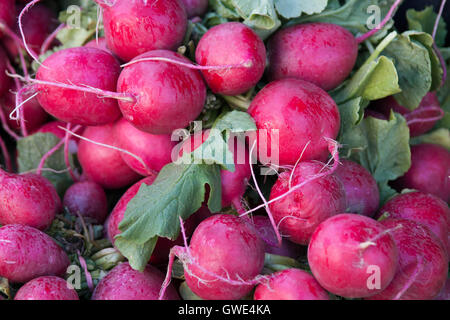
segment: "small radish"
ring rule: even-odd
[[[316,228],[308,248],[308,260],[312,273],[322,287],[334,294],[348,298],[359,298],[372,296],[384,290],[392,280],[396,271],[398,260],[398,253],[396,245],[390,233],[391,231],[380,223],[367,217],[353,214],[339,214],[325,221]]]
[[[0,276],[6,278],[13,283],[24,283],[41,276],[61,276],[65,274],[66,270],[70,263],[68,256],[58,244],[50,237],[46,234],[34,228],[23,225],[8,225],[0,228]]]
[[[145,176],[153,174],[147,170],[150,169],[155,173],[159,172],[163,167],[172,161],[171,157],[172,151],[176,144],[176,142],[171,142],[171,135],[167,134],[161,135],[153,135],[139,130],[123,118],[115,124],[115,133],[117,145],[120,148],[128,151],[138,156],[144,161],[148,168],[144,168],[142,164],[134,158],[127,154],[123,153],[121,154],[122,158],[127,164],[128,166],[139,174]]]
[[[61,127],[63,128],[67,126],[67,123],[60,121],[52,121],[45,124],[39,128],[36,132],[42,133],[50,133],[54,135],[60,139],[64,139],[66,134],[66,133]],[[77,153],[78,149],[79,138],[71,136],[69,138],[69,144],[68,149],[69,147],[69,152],[73,154]],[[82,133],[82,130],[78,131]]]
[[[399,195],[388,201],[379,211],[378,216],[385,215],[390,218],[401,218],[411,220],[424,225],[427,227],[441,240],[445,247],[447,247],[448,238],[450,230],[448,228],[450,221],[450,210],[447,204],[439,198],[430,194],[427,194],[419,192],[413,192]],[[450,254],[450,248],[448,248],[449,252]]]
[[[102,37],[101,38],[95,39],[92,40],[85,44],[84,47],[91,47],[103,50],[108,52],[111,53],[111,50],[107,47],[106,38]]]
[[[380,196],[378,187],[376,181],[367,169],[352,161],[346,160],[341,160],[341,164],[336,171],[335,174],[342,182],[345,190],[347,201],[347,208],[346,212],[351,213],[356,213],[371,217],[374,215],[379,206]]]
[[[148,51],[160,49],[175,50],[182,42],[187,29],[187,15],[183,3],[179,0],[150,1],[138,0],[133,1],[125,0],[117,0],[112,3],[104,0],[94,0],[103,8],[103,16],[105,35],[108,47],[120,58],[125,61],[129,61],[139,55]]]
[[[102,224],[105,220],[108,214],[108,206],[106,193],[101,186],[94,182],[86,181],[81,182],[77,182],[67,189],[63,199],[63,206],[68,209],[69,212],[76,216],[79,215],[85,218],[93,219],[91,220],[98,224]]]
[[[19,290],[15,296],[13,300],[79,300],[78,294],[74,289],[68,288],[68,283],[63,279],[58,277],[52,276],[42,276],[44,277],[39,277],[28,282],[23,286]]]
[[[351,32],[338,25],[327,23],[310,23],[292,26],[278,31],[270,40],[268,44],[269,68],[269,76],[271,80],[276,80],[288,78],[295,78],[311,82],[327,91],[331,90],[337,87],[349,76],[355,65],[358,53],[358,44]]]
[[[331,174],[311,181],[302,186],[284,198],[270,204],[270,209],[281,233],[291,241],[298,244],[305,245],[309,243],[311,236],[320,223],[333,216],[346,211],[346,198],[344,186],[335,175]],[[273,187],[270,196],[270,201],[288,192],[291,188],[304,182],[323,171],[326,165],[316,161],[306,161],[299,163],[293,172],[284,172],[280,174],[277,181]]]
[[[158,298],[160,289],[164,279],[164,275],[156,268],[148,265],[143,273],[132,269],[128,263],[122,263],[110,271],[98,284],[93,293],[92,300],[157,300]],[[174,288],[169,286],[165,300],[179,300],[179,296]]]
[[[204,15],[206,13],[208,6],[208,0],[182,0],[186,10],[188,18],[200,17]]]
[[[389,229],[393,230],[391,234],[398,248],[399,256],[399,264],[394,278],[387,288],[376,295],[369,297],[370,300],[430,300],[436,297],[441,291],[445,285],[447,279],[448,267],[448,257],[445,249],[439,240],[428,228],[413,221],[402,219],[395,219],[389,218],[381,222],[382,225]]]
[[[126,65],[119,77],[117,91],[123,95],[135,96],[136,102],[119,101],[119,105],[124,117],[138,129],[153,134],[171,134],[173,130],[186,127],[199,116],[203,109],[206,98],[206,87],[200,73],[187,67],[178,64],[192,65],[188,59],[177,53],[165,50],[156,50],[142,54]]]
[[[256,85],[263,75],[266,64],[266,50],[263,42],[259,37],[252,29],[241,23],[237,22],[229,22],[211,28],[201,39],[196,50],[196,60],[200,66],[213,66],[230,65],[230,68],[226,70],[204,70],[203,73],[206,81],[213,92],[226,95],[238,95],[244,93]]]
[[[411,166],[408,172],[394,183],[400,189],[405,188],[418,190],[425,193],[429,193],[439,197],[446,202],[450,202],[450,152],[444,148],[440,146],[432,144],[419,144],[411,147]]]
[[[126,165],[126,163],[122,160],[121,151],[116,150],[111,148],[98,145],[91,142],[92,141],[115,147],[115,141],[114,124],[94,127],[86,127],[82,137],[91,141],[80,140],[78,148],[78,158],[83,169],[84,174],[88,179],[97,183],[107,189],[117,189],[130,185],[139,179],[139,175]]]
[[[261,237],[265,242],[265,252],[271,254],[282,256],[290,257],[294,259],[299,258],[302,254],[302,248],[298,245],[291,242],[286,239],[283,240],[281,247],[278,247],[277,242],[277,237],[275,232],[268,217],[264,216],[253,216],[252,221],[254,225]]]
[[[444,113],[437,96],[436,93],[430,92],[422,100],[418,108],[412,111],[398,104],[394,97],[390,97],[373,102],[370,107],[376,111],[382,113],[385,117],[386,121],[389,117],[391,110],[398,113],[402,114],[405,118],[409,127],[411,137],[416,137],[426,133],[432,129],[438,120],[439,120],[443,117]]]
[[[250,292],[255,285],[254,280],[261,273],[264,263],[264,243],[253,226],[246,221],[236,216],[223,214],[216,214],[200,223],[191,239],[189,248],[185,248],[188,259],[185,263],[185,276],[187,284],[194,293],[203,299],[226,300],[237,300],[242,298]]]
[[[106,97],[107,93],[102,98],[101,93],[88,93],[77,90],[62,88],[66,85],[83,87],[87,89],[94,88],[98,91],[115,91],[120,71],[120,65],[112,55],[102,50],[94,48],[78,47],[58,51],[46,59],[37,71],[35,83],[39,102],[44,109],[53,116],[62,121],[89,126],[101,125],[113,122],[121,116],[116,99]]]
[[[21,224],[43,230],[48,228],[61,208],[61,201],[53,185],[45,178],[35,174],[10,174],[0,169],[0,225]]]
[[[269,281],[268,281],[257,286],[254,295],[254,300],[329,300],[329,295],[309,273],[299,269],[289,269],[277,272],[271,275]]]
[[[274,154],[279,153],[279,165],[294,165],[302,155],[301,160],[315,160],[326,161],[328,154],[328,139],[336,139],[340,128],[340,115],[336,104],[327,93],[315,85],[298,79],[285,79],[270,83],[259,92],[253,100],[248,111],[255,121],[258,131],[258,157],[261,162],[266,162],[262,157],[266,156],[275,157]],[[267,134],[266,143],[264,138]]]

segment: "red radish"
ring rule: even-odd
[[[38,70],[36,77],[38,81],[70,85],[75,85],[86,88],[90,87],[101,90],[115,91],[120,71],[119,63],[112,55],[102,50],[94,48],[78,47],[61,50],[55,53],[46,59]],[[39,104],[49,113],[61,121],[90,126],[101,125],[113,122],[121,116],[116,100],[112,98],[100,97],[100,93],[94,94],[41,83],[37,87]]]
[[[252,219],[254,226],[257,230],[261,237],[265,242],[265,252],[271,254],[290,257],[296,259],[300,257],[303,249],[299,246],[287,240],[282,240],[282,246],[278,248],[277,241],[277,237],[274,230],[268,217],[264,216],[253,216]]]
[[[5,27],[9,28],[13,27],[16,16],[15,5],[15,0],[4,0],[0,1],[0,29],[2,29]],[[0,36],[3,35],[3,31],[0,35]]]
[[[411,147],[411,166],[408,172],[402,177],[396,181],[396,186],[402,188],[415,189],[425,193],[429,193],[441,198],[446,202],[450,202],[450,152],[444,148],[440,146],[432,144],[421,144]]]
[[[182,0],[182,1],[185,6],[188,18],[198,17],[202,16],[206,13],[208,6],[208,0]]]
[[[325,221],[318,226],[311,239],[308,250],[308,260],[312,273],[322,287],[334,294],[348,298],[360,298],[374,295],[384,290],[392,280],[396,271],[398,260],[398,253],[396,245],[391,235],[391,231],[380,223],[367,217],[353,214],[339,214]]]
[[[277,201],[270,204],[270,209],[281,233],[294,243],[305,245],[309,243],[311,236],[319,224],[331,217],[340,213],[345,212],[346,206],[346,199],[344,187],[340,180],[332,174],[311,181],[299,188],[291,194]],[[324,170],[325,164],[315,161],[306,161],[299,163],[293,172],[284,172],[280,174],[277,181],[273,187],[270,196],[270,201],[286,193],[294,186],[298,185]]]
[[[239,211],[243,211],[241,200],[245,192],[251,175],[249,159],[249,153],[244,143],[235,136],[231,136],[228,142],[228,146],[229,150],[233,150],[235,169],[235,171],[221,170],[222,202],[222,207],[228,207],[232,205]],[[185,152],[191,153],[198,149],[209,138],[210,130],[202,131],[201,136],[199,131],[185,140],[179,149],[179,157]]]
[[[432,195],[419,192],[413,192],[399,195],[388,201],[379,211],[378,216],[379,217],[384,214],[391,218],[401,218],[411,220],[424,225],[430,229],[442,242],[445,247],[447,246],[449,231],[448,226],[450,222],[450,210],[447,204],[439,198]]]
[[[107,189],[116,189],[128,186],[139,179],[139,175],[129,168],[122,159],[121,152],[117,150],[95,144],[89,141],[82,140],[79,144],[78,149],[78,158],[83,169],[85,175],[88,179],[97,183]],[[92,141],[106,145],[115,146],[114,124],[94,127],[87,127],[83,133],[83,137]]]
[[[295,78],[311,82],[327,91],[331,90],[337,87],[349,76],[355,65],[358,53],[358,44],[352,33],[338,25],[327,23],[310,23],[292,26],[278,31],[270,40],[268,44],[269,68],[269,75],[271,80],[276,80],[288,78]]]
[[[101,38],[95,39],[94,39],[90,41],[83,46],[87,47],[91,47],[103,50],[108,52],[111,53],[111,50],[107,47],[106,38],[102,37]]]
[[[37,98],[33,98],[21,106],[21,108],[23,111],[23,116],[26,129],[27,132],[34,132],[40,128],[44,124],[48,118],[48,115],[40,105]],[[16,131],[20,131],[20,121],[10,119],[10,114],[15,109],[16,101],[16,95],[12,91],[18,91],[14,88],[8,92],[1,98],[2,102],[2,108],[4,112],[7,119],[7,122],[10,128]],[[26,93],[21,97],[23,101],[31,97],[31,94]]]
[[[159,295],[159,291],[163,282],[164,278],[163,274],[157,269],[149,265],[145,269],[143,273],[132,269],[128,263],[122,263],[110,271],[98,284],[92,296],[92,300],[157,300]],[[166,300],[179,300],[179,296],[174,288],[171,285],[167,291]]]
[[[393,96],[373,102],[371,108],[383,114],[386,120],[387,120],[392,110],[403,115],[406,120],[410,130],[410,136],[415,137],[419,136],[431,130],[439,119],[445,114],[441,107],[438,99],[436,93],[430,92],[422,100],[418,108],[412,111],[400,105]]]
[[[103,9],[103,16],[105,35],[108,46],[118,57],[125,61],[129,61],[139,55],[148,51],[160,49],[175,50],[182,42],[187,29],[187,15],[181,0],[143,1],[116,0],[113,4],[108,4],[108,1],[100,0],[95,0]]]
[[[393,229],[392,236],[398,248],[399,256],[399,264],[394,278],[387,288],[383,291],[374,296],[368,298],[372,300],[429,300],[434,298],[440,293],[444,286],[447,278],[448,268],[448,257],[445,249],[439,240],[428,228],[413,221],[402,219],[394,219],[390,218],[381,222],[386,228]]]
[[[325,161],[328,155],[328,138],[333,139],[337,137],[340,127],[340,115],[336,104],[326,92],[313,84],[298,79],[285,79],[270,83],[259,92],[253,100],[248,111],[255,121],[259,132],[258,154],[260,162],[266,162],[261,159],[264,155],[272,156],[279,151],[279,165],[295,165],[303,151],[302,160],[318,160]],[[267,143],[263,143],[264,134],[267,134]]]
[[[43,230],[48,228],[61,208],[61,202],[57,193],[53,185],[45,178],[35,174],[10,174],[0,169],[0,225],[21,224]]]
[[[342,182],[345,190],[347,201],[347,208],[346,212],[352,213],[356,213],[371,217],[374,215],[379,206],[380,196],[378,187],[376,181],[372,176],[369,171],[362,166],[352,161],[346,160],[341,160],[341,164],[336,171],[335,174]]]
[[[254,295],[254,300],[329,300],[329,296],[326,291],[322,288],[312,275],[300,269],[289,269],[281,271],[275,273],[270,276],[270,280],[257,286]]]
[[[446,284],[441,292],[434,300],[446,300],[446,301],[450,300],[450,279],[447,279]]]
[[[42,276],[44,277],[39,277],[28,282],[23,286],[19,290],[13,300],[79,300],[78,294],[74,289],[68,288],[67,282],[63,279],[58,277],[52,276]]]
[[[6,74],[8,57],[2,47],[0,47],[0,96],[4,95],[10,89],[11,85],[11,78]],[[0,14],[1,12],[1,7],[0,8]],[[0,1],[0,6],[1,6],[1,2]]]
[[[177,53],[165,50],[154,50],[146,53],[135,58],[136,63],[130,64],[123,69],[118,81],[117,90],[121,93],[135,96],[137,101],[133,102],[120,101],[119,105],[124,117],[138,129],[153,134],[171,134],[173,130],[186,127],[199,116],[203,109],[206,98],[206,87],[200,73],[197,71],[173,63],[161,61],[137,61],[148,58],[161,58],[191,64],[188,59]]]
[[[147,170],[150,169],[156,173],[160,171],[164,166],[171,162],[172,149],[175,147],[176,143],[171,141],[171,135],[167,134],[161,135],[153,135],[139,130],[123,118],[115,124],[115,131],[117,146],[122,149],[126,150],[138,156],[144,161],[148,168],[145,168],[139,161],[125,153],[120,154],[129,167],[141,175],[146,176],[152,173]]]
[[[254,286],[251,282],[261,273],[264,263],[264,243],[253,226],[244,220],[232,215],[217,214],[203,221],[194,232],[188,250],[190,258],[185,265],[185,276],[187,284],[194,293],[203,299],[226,300],[234,300],[241,299],[251,291]]]
[[[46,234],[34,228],[23,225],[8,225],[0,228],[0,276],[6,278],[13,283],[24,283],[41,276],[48,276],[52,275],[59,276],[63,276],[70,263],[68,256],[56,243],[53,239]]]
[[[66,133],[61,127],[66,128],[67,124],[61,121],[52,121],[45,124],[38,129],[37,132],[42,133],[51,133],[53,134],[60,139],[64,139],[66,134]],[[78,146],[79,138],[70,135],[69,140],[69,152],[73,154],[77,153],[78,149]],[[78,132],[82,132],[82,129],[81,131]]]
[[[108,219],[105,226],[109,240],[114,244],[116,235],[120,234],[119,225],[123,219],[128,204],[137,194],[142,184],[151,185],[157,176],[150,176],[144,179],[143,179],[135,184],[126,191],[115,206]],[[160,264],[166,262],[169,256],[170,250],[173,246],[182,244],[181,235],[177,240],[173,241],[165,238],[159,238],[149,262],[153,264]],[[191,220],[191,218],[186,221],[189,236],[193,232],[195,220],[199,217],[196,212]],[[210,210],[202,207],[199,212],[206,214]]]
[[[100,224],[104,222],[108,214],[108,206],[106,194],[102,187],[96,183],[88,181],[74,183],[65,193],[63,201],[63,206],[68,209],[68,211],[74,215],[81,215],[82,217],[92,219],[93,222]]]
[[[237,22],[231,22],[218,25],[210,29],[201,39],[196,50],[196,60],[200,66],[217,66],[226,65],[235,66],[225,70],[204,70],[203,74],[209,87],[215,93],[227,95],[236,95],[244,93],[256,85],[263,75],[266,64],[266,50],[263,42],[259,37],[252,29],[241,23]]]

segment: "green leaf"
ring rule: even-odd
[[[306,0],[302,1],[294,0],[274,0],[275,7],[278,13],[282,16],[287,19],[295,18],[299,17],[304,13],[309,15],[321,13],[327,6],[329,0]]]
[[[381,200],[382,204],[393,193],[389,189],[388,182],[396,179],[401,176],[409,170],[411,163],[411,158],[409,142],[409,129],[404,118],[398,114],[391,113],[389,121],[377,119],[372,117],[366,118],[358,125],[344,134],[341,141],[340,141],[349,152],[351,158],[362,165],[371,172],[378,184],[382,193]]]
[[[392,32],[380,43],[368,59],[352,77],[347,82],[332,93],[333,98],[339,105],[354,98],[361,97],[366,100],[377,100],[401,92],[399,85],[399,79],[393,61],[384,56],[379,56],[382,51],[394,40],[397,34],[396,32]]]
[[[363,98],[359,97],[338,105],[341,118],[341,123],[339,137],[345,136],[347,132],[353,130],[356,125],[362,120]],[[341,138],[337,139],[341,141]]]
[[[60,139],[50,133],[37,133],[30,136],[20,139],[17,144],[18,158],[17,157],[19,173],[32,171],[38,168],[41,158],[50,150],[60,142]],[[63,196],[66,190],[73,182],[70,176],[67,172],[57,173],[43,170],[42,172],[42,176],[48,179],[55,187],[59,195]],[[44,168],[49,168],[58,171],[62,171],[67,169],[64,158],[64,151],[62,146],[51,156],[44,162]],[[73,163],[73,156],[70,156],[71,163]]]
[[[396,39],[389,44],[382,53],[393,60],[399,77],[399,83],[402,91],[394,96],[399,104],[412,110],[418,107],[424,96],[430,91],[433,82],[432,71],[432,64],[428,49],[421,43],[415,39],[416,31],[402,33],[402,35],[398,35]]]
[[[138,270],[143,270],[151,256],[157,237],[163,237],[174,240],[179,236],[180,228],[179,217],[185,220],[199,209],[205,200],[206,189],[205,185],[209,185],[209,193],[208,206],[211,212],[219,212],[221,208],[221,192],[220,169],[218,165],[190,164],[169,164],[162,169],[154,183],[149,186],[143,184],[136,195],[129,203],[123,219],[119,226],[121,232],[116,238],[116,245],[120,252],[129,260],[132,267]]]
[[[431,35],[433,32],[435,23],[437,18],[437,14],[433,11],[433,6],[428,6],[420,12],[414,9],[409,9],[406,14],[406,16],[410,30],[414,30],[427,33]],[[444,19],[440,19],[435,39],[436,43],[439,47],[444,45],[447,34],[446,24]]]

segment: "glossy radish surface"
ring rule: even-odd
[[[28,282],[23,286],[19,290],[13,299],[16,300],[79,300],[77,292],[73,289],[68,288],[68,283],[63,279],[58,277],[52,276],[42,276],[44,277],[39,277]]]

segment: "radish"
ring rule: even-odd
[[[13,26],[15,21],[16,15],[15,4],[15,0],[3,0],[1,1],[0,2],[0,28],[2,31],[2,33],[0,33],[0,37],[5,32],[4,28],[14,27]]]
[[[118,80],[117,91],[123,95],[135,96],[136,102],[119,101],[119,105],[124,117],[138,129],[153,134],[171,134],[173,130],[186,127],[199,116],[203,109],[206,98],[206,87],[199,72],[178,64],[192,65],[188,59],[177,53],[165,50],[154,50],[139,56],[125,66]]]
[[[311,239],[308,249],[308,260],[312,273],[322,287],[334,294],[348,298],[360,298],[374,295],[384,290],[392,280],[396,271],[398,260],[398,253],[396,245],[391,235],[391,230],[376,221],[364,216],[352,214],[339,214],[325,221],[317,227]]]
[[[263,75],[266,64],[266,50],[263,42],[259,37],[252,29],[241,23],[237,22],[231,22],[218,25],[207,31],[205,35],[201,38],[196,50],[196,60],[200,66],[217,66],[226,65],[235,66],[225,70],[204,70],[203,74],[209,87],[215,93],[234,96],[244,93],[256,85]]]
[[[393,229],[392,236],[398,248],[399,256],[399,264],[394,278],[387,288],[376,295],[369,297],[372,300],[429,300],[434,298],[440,293],[444,286],[447,279],[448,267],[448,257],[445,249],[439,240],[428,228],[413,221],[402,219],[395,219],[389,218],[381,222],[386,228]]]
[[[444,148],[440,146],[432,144],[419,144],[411,147],[411,166],[408,172],[402,177],[395,182],[395,184],[399,189],[404,188],[415,189],[425,193],[429,193],[439,197],[446,202],[450,202],[450,152]]]
[[[99,184],[104,188],[109,189],[116,189],[128,186],[139,179],[139,175],[129,168],[123,160],[120,151],[107,147],[95,144],[91,142],[92,141],[106,145],[115,146],[115,141],[114,124],[94,127],[87,127],[83,134],[83,138],[91,141],[82,140],[79,144],[78,149],[78,158],[86,177],[90,180]]]
[[[254,225],[261,237],[265,242],[265,252],[271,254],[282,256],[290,257],[296,259],[300,257],[302,253],[302,248],[298,245],[291,242],[286,239],[283,240],[281,247],[278,247],[277,242],[277,237],[274,230],[268,217],[264,216],[253,216],[252,221]]]
[[[294,165],[302,155],[301,160],[318,160],[325,161],[328,155],[328,138],[336,139],[340,128],[340,115],[336,104],[327,93],[315,85],[298,79],[283,79],[269,84],[260,91],[253,100],[248,111],[255,121],[258,131],[258,154],[259,160],[263,163],[268,162],[262,157],[267,156],[274,158],[276,153],[279,153],[279,165]],[[266,134],[267,142],[263,141]]]
[[[67,126],[67,124],[61,121],[51,121],[41,126],[37,131],[37,132],[44,133],[50,133],[54,135],[60,139],[64,139],[66,134],[66,133],[67,132],[60,128],[63,127],[63,128]],[[77,153],[78,149],[79,138],[70,135],[68,144],[69,152],[73,154]]]
[[[186,10],[188,18],[200,17],[204,15],[206,13],[208,6],[208,0],[182,0]]]
[[[108,206],[106,194],[102,187],[96,183],[88,181],[81,182],[77,182],[67,189],[63,201],[63,206],[68,209],[68,211],[74,215],[79,215],[85,218],[91,219],[94,223],[101,224],[104,222],[108,214]]]
[[[110,49],[107,47],[106,38],[102,37],[100,37],[97,42],[97,39],[94,39],[85,44],[84,47],[91,47],[99,49],[112,53]]]
[[[54,186],[45,178],[35,174],[10,174],[0,169],[0,225],[21,224],[43,230],[48,228],[61,208],[61,202]]]
[[[172,149],[175,147],[176,143],[171,141],[171,135],[167,134],[163,135],[153,135],[139,130],[123,118],[115,124],[115,133],[117,145],[120,148],[128,151],[138,156],[144,161],[148,168],[144,168],[142,164],[134,158],[127,154],[123,153],[121,154],[122,158],[127,164],[128,166],[139,174],[145,176],[159,172],[163,167],[171,162],[171,157]],[[148,171],[149,168],[151,172]]]
[[[0,48],[0,96],[4,95],[10,89],[11,85],[11,78],[6,74],[8,57],[3,48],[1,46]],[[1,13],[1,9],[0,7],[0,11]]]
[[[432,129],[438,120],[439,120],[443,117],[444,113],[443,109],[440,107],[440,103],[437,97],[436,93],[430,92],[422,100],[418,108],[412,111],[400,105],[392,96],[384,99],[378,100],[372,103],[371,108],[383,114],[386,120],[389,118],[391,110],[398,113],[402,114],[405,118],[409,127],[411,137],[416,137],[426,133]]]
[[[228,207],[232,205],[240,212],[244,211],[241,202],[241,200],[245,192],[251,175],[248,151],[244,143],[235,136],[230,136],[228,143],[229,150],[233,152],[233,162],[235,166],[235,171],[221,170],[222,202],[222,207]],[[210,131],[207,130],[202,132],[197,132],[184,141],[179,150],[179,156],[182,156],[184,152],[191,153],[198,149],[209,138]]]
[[[374,215],[379,206],[380,197],[377,183],[370,173],[362,166],[352,161],[346,160],[341,160],[341,164],[335,172],[336,176],[340,179],[343,184],[345,190],[347,201],[347,208],[346,212],[356,213],[371,217]]]
[[[37,72],[36,81],[31,81],[37,84],[36,89],[39,93],[37,97],[39,102],[44,109],[53,116],[62,121],[89,126],[101,125],[113,122],[121,116],[116,100],[111,97],[107,98],[108,92],[101,96],[103,91],[115,91],[120,71],[119,63],[112,55],[102,50],[94,48],[78,47],[58,51],[47,58]],[[79,90],[68,89],[77,86],[97,93],[87,93]],[[96,88],[91,90],[88,88]]]
[[[424,225],[430,229],[442,242],[445,247],[447,246],[449,231],[448,226],[450,222],[450,210],[447,204],[439,198],[432,195],[419,192],[413,192],[409,193],[398,195],[386,203],[379,211],[378,216],[385,215],[391,218],[401,218],[411,220]]]
[[[125,0],[117,0],[112,3],[104,0],[94,0],[103,8],[103,13],[104,29],[108,47],[119,57],[125,61],[129,61],[139,55],[148,51],[159,49],[175,50],[182,42],[187,29],[187,15],[185,11],[183,3],[179,0],[150,1],[138,0],[133,1]]]
[[[334,24],[326,23],[311,23],[292,26],[278,31],[270,40],[268,44],[269,68],[268,74],[271,80],[276,80],[288,78],[295,78],[311,82],[327,91],[331,90],[337,87],[349,76],[355,65],[358,53],[358,43],[352,34],[344,28]]]
[[[52,276],[42,276],[44,277],[39,277],[28,282],[23,286],[19,290],[15,296],[13,300],[79,300],[78,294],[74,289],[68,288],[67,282],[63,279],[58,277]]]
[[[66,270],[70,263],[68,256],[56,243],[53,239],[44,233],[34,228],[23,225],[8,225],[0,228],[0,276],[6,278],[13,283],[24,283],[41,276],[51,276],[49,275],[61,276],[65,274]]]
[[[98,283],[92,296],[92,300],[157,300],[160,288],[163,282],[164,278],[163,274],[155,268],[149,265],[145,269],[143,273],[132,269],[128,263],[122,263],[113,269]],[[179,296],[174,288],[170,286],[167,292],[166,300],[179,300]]]
[[[344,186],[338,178],[332,174],[313,180],[302,186],[284,198],[270,204],[270,209],[281,233],[286,236],[292,242],[303,245],[307,245],[313,233],[320,223],[333,216],[346,211],[346,199]],[[305,161],[299,163],[296,167],[293,172],[284,172],[280,174],[277,181],[273,187],[270,196],[270,201],[287,193],[292,187],[301,184],[324,170],[325,164],[315,161]]]
[[[450,279],[447,279],[446,283],[442,291],[441,292],[434,300],[446,300],[446,301],[450,300]]]
[[[189,248],[185,248],[188,261],[185,261],[185,276],[187,284],[194,293],[203,299],[226,300],[237,300],[242,298],[250,292],[257,282],[253,282],[262,270],[264,263],[264,243],[253,226],[244,220],[232,215],[218,214],[203,221],[196,229],[191,239]]]
[[[329,296],[326,291],[322,288],[312,275],[300,269],[289,269],[281,271],[275,273],[270,276],[270,280],[257,286],[254,295],[254,300],[329,300]]]

